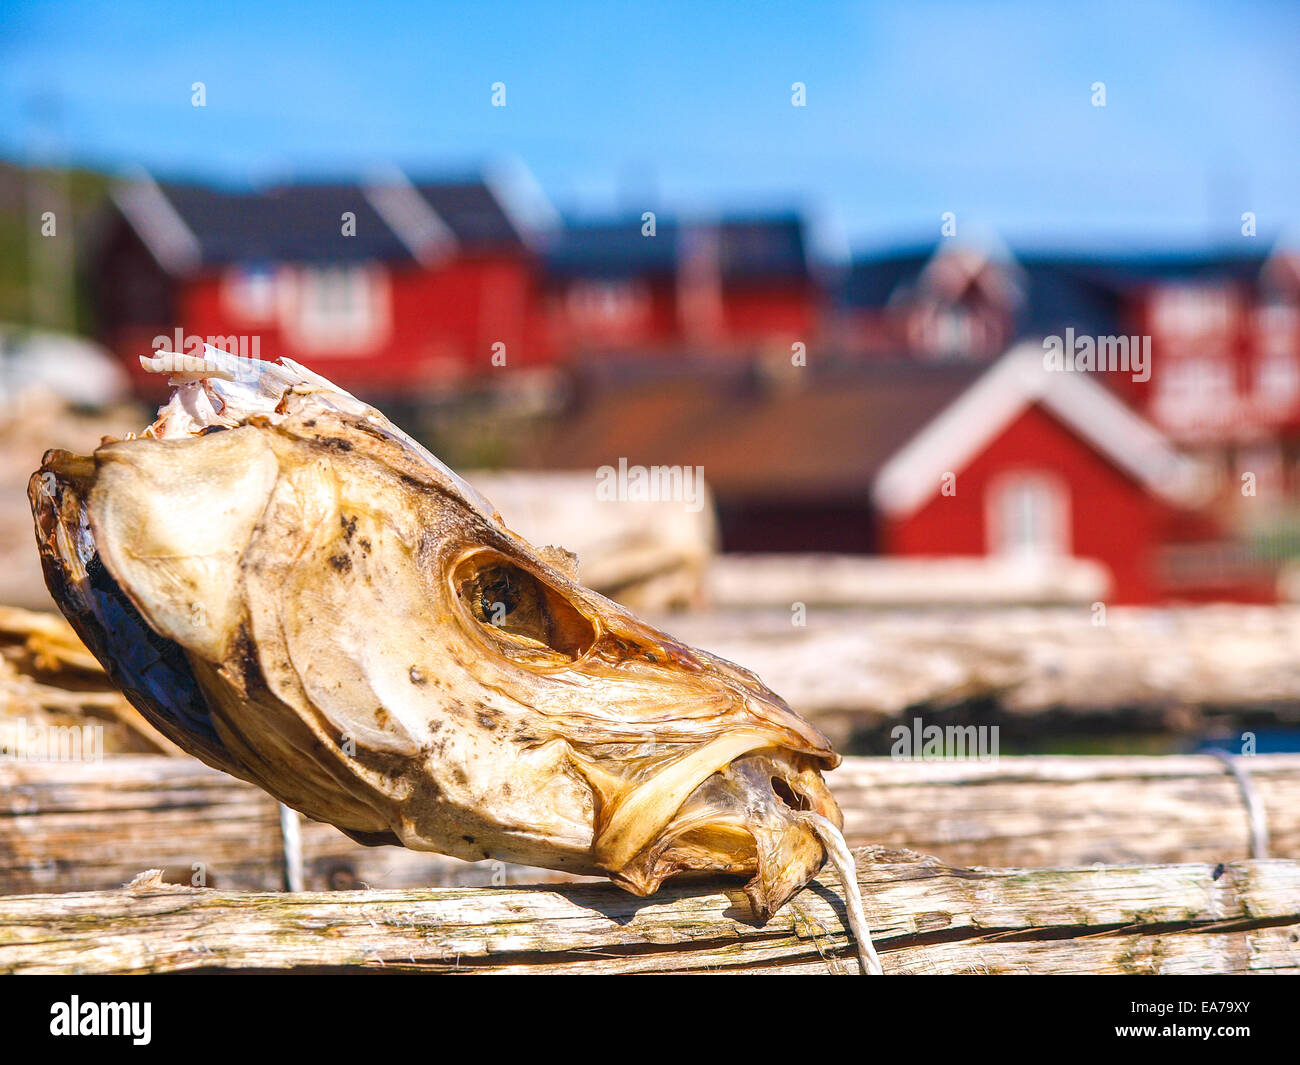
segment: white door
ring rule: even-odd
[[[989,554],[1034,559],[1064,557],[1070,554],[1070,521],[1068,488],[1059,476],[1045,471],[1027,471],[1004,475],[991,484],[988,490],[986,512]]]

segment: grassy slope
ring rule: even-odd
[[[32,323],[32,313],[28,289],[31,270],[28,225],[39,226],[39,207],[33,210],[28,204],[29,169],[6,161],[0,161],[0,323]],[[86,232],[87,225],[106,197],[110,182],[107,174],[75,168],[67,173],[72,232],[79,237]],[[74,327],[83,330],[88,326],[84,293],[78,288],[76,299],[76,322],[43,323],[65,328]],[[65,220],[59,219],[60,231],[64,232]]]

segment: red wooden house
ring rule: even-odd
[[[953,238],[932,245],[862,257],[852,264],[836,287],[827,333],[838,348],[866,358],[905,355],[919,360],[990,361],[1018,338],[1062,333],[1067,327],[1079,335],[1150,335],[1157,359],[1168,371],[1142,389],[1128,390],[1129,398],[1181,441],[1220,439],[1233,433],[1259,436],[1259,414],[1271,428],[1300,422],[1300,374],[1293,363],[1300,337],[1300,248],[1284,240],[1275,246],[1218,253],[1094,256],[1029,253],[1014,256],[994,240],[972,243]]]
[[[742,366],[699,362],[640,375],[592,375],[552,435],[515,461],[548,468],[595,470],[604,465],[701,467],[717,505],[723,550],[834,552],[939,557],[1000,557],[1027,567],[1050,567],[1074,559],[1091,560],[1110,576],[1109,603],[1147,603],[1175,599],[1271,599],[1275,574],[1246,566],[1207,568],[1195,561],[1225,544],[1225,532],[1205,508],[1203,471],[1093,375],[1045,370],[1041,345],[1029,342],[990,365],[883,360],[856,365],[812,366],[796,375],[773,379]]]
[[[883,550],[895,555],[1000,556],[1032,567],[1074,557],[1101,563],[1111,575],[1113,603],[1149,603],[1172,599],[1273,599],[1275,573],[1246,563],[1211,568],[1188,566],[1185,561],[1222,549],[1227,531],[1207,507],[1209,486],[1203,467],[1175,448],[1164,434],[1123,403],[1096,373],[1045,369],[1043,345],[1030,341],[1010,351],[885,463],[877,474],[873,496],[881,521]]]
[[[780,349],[788,353],[793,342],[808,343],[820,325],[822,297],[806,255],[804,225],[798,216],[785,214],[689,223],[639,216],[597,223],[577,222],[553,233],[544,262],[552,347],[572,359],[622,352],[657,353],[673,359],[687,352],[737,355]]]
[[[368,184],[305,184],[250,193],[142,180],[116,189],[86,262],[101,338],[130,363],[160,345],[193,347],[200,341],[267,359],[284,353],[309,363],[344,386],[368,394],[415,393],[491,369],[494,353],[509,366],[537,365],[550,359],[538,310],[533,244],[541,235],[539,214],[512,205],[509,184],[484,180],[412,184],[399,174]]]
[[[950,239],[933,246],[906,249],[860,259],[851,265],[837,287],[834,311],[827,326],[828,338],[836,348],[860,357],[892,357],[902,354],[923,361],[986,361],[1005,351],[1019,331],[1027,301],[1025,272],[1007,249],[990,237],[978,242]]]
[[[1235,456],[1257,457],[1261,447],[1280,446],[1300,439],[1300,250],[1282,241],[1267,255],[1240,255],[1230,259],[1168,259],[1127,279],[1135,331],[1151,337],[1153,356],[1161,371],[1130,397],[1175,439],[1198,450],[1222,449]],[[1276,458],[1290,468],[1280,471],[1293,492],[1300,489],[1296,466],[1300,457],[1293,445]]]

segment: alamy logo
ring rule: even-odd
[[[160,354],[169,352],[178,355],[186,354],[202,356],[205,346],[215,348],[245,360],[260,358],[260,335],[228,335],[206,336],[187,334],[178,326],[171,336],[160,334],[153,338],[152,347]]]
[[[231,380],[248,382],[255,381],[259,378],[260,336],[211,336],[185,335],[177,328],[174,339],[162,334],[153,338],[155,354],[149,358],[148,367],[152,372],[176,375],[195,374],[206,376],[218,376]]]
[[[1076,336],[1073,328],[1067,328],[1064,337],[1056,335],[1045,337],[1043,341],[1045,369],[1058,372],[1128,372],[1135,383],[1149,380],[1151,372],[1151,336]]]
[[[703,507],[703,466],[630,466],[625,458],[620,458],[617,468],[608,465],[602,466],[596,471],[596,492],[598,500],[641,502],[684,501],[691,512],[699,512]]]
[[[69,1002],[56,1002],[51,1005],[50,1033],[54,1036],[130,1036],[134,1045],[148,1045],[151,1040],[151,1003],[103,1002],[81,1002],[78,995],[72,995]]]
[[[944,760],[974,760],[990,762],[998,760],[999,744],[999,726],[968,726],[925,724],[918,716],[911,723],[894,726],[889,733],[893,742],[889,756],[895,760],[939,761]]]
[[[29,726],[26,719],[21,717],[0,725],[0,760],[43,762],[102,762],[104,749],[103,725],[86,725],[82,726],[34,724]]]

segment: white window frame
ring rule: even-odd
[[[387,272],[374,264],[332,264],[324,266],[305,266],[296,270],[290,296],[282,301],[281,320],[284,331],[299,348],[318,354],[363,354],[382,345],[391,335],[391,298]]]
[[[986,488],[985,498],[987,554],[995,557],[1038,560],[1069,557],[1071,553],[1071,508],[1069,485],[1060,475],[1052,471],[1035,469],[1009,472],[994,479]],[[1038,526],[1037,531],[1012,528],[1027,521]]]
[[[232,313],[249,322],[261,323],[274,319],[278,304],[278,270],[273,264],[259,263],[246,263],[228,269],[222,276],[222,302]]]

